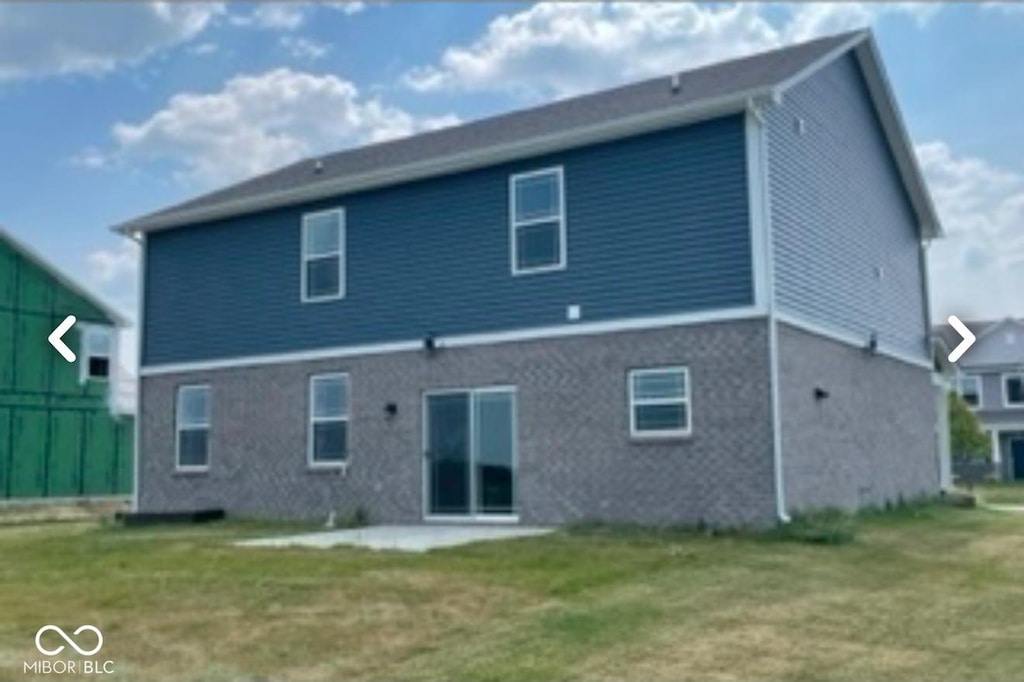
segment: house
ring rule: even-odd
[[[318,518],[364,510],[377,522],[480,520],[552,524],[584,519],[654,523],[771,524],[797,510],[834,506],[850,509],[935,493],[940,486],[923,245],[942,233],[870,34],[857,31],[462,125],[304,161],[115,227],[142,244],[144,259],[137,509],[148,512],[219,508],[241,515]]]
[[[1002,480],[1024,480],[1024,320],[1010,317],[1002,320],[964,322],[976,336],[976,341],[956,363],[953,380],[955,390],[975,413],[984,429],[990,434],[992,441],[991,460],[995,477]],[[953,328],[939,326],[934,330],[949,348],[955,348],[961,340]]]
[[[121,317],[5,230],[0,227],[0,501],[129,495],[132,489],[134,418],[121,410],[114,394],[119,380],[116,361],[117,329],[124,323]],[[70,314],[78,320],[62,339],[76,355],[76,362],[69,363],[46,341],[52,330]]]

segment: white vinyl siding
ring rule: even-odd
[[[632,437],[681,437],[691,435],[691,403],[689,370],[683,366],[631,370],[628,377],[629,387],[630,433]]]
[[[346,264],[345,233],[345,211],[341,208],[305,214],[302,219],[302,245],[301,296],[303,302],[312,302],[334,300],[345,296]]]
[[[560,270],[566,267],[566,233],[564,175],[561,166],[510,176],[510,241],[512,274],[516,275]]]

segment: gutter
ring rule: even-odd
[[[773,89],[769,86],[678,107],[673,107],[580,128],[507,143],[350,176],[319,181],[294,188],[226,201],[214,205],[145,216],[116,225],[111,229],[127,236],[210,221],[327,198],[341,194],[378,188],[472,169],[600,142],[743,112],[751,99],[770,95]]]

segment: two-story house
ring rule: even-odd
[[[978,338],[957,362],[954,371],[954,384],[958,393],[976,414],[982,426],[991,436],[991,459],[995,477],[1004,480],[1024,480],[1024,319],[1007,318],[1002,320],[965,322]],[[948,327],[936,327],[936,332],[951,349],[960,342],[955,332]]]
[[[583,518],[658,523],[770,524],[796,510],[828,506],[851,508],[935,493],[939,482],[923,244],[941,232],[870,33],[857,31],[394,141],[309,159],[117,227],[143,246],[138,510],[154,512],[216,507],[241,515],[319,518],[363,507],[375,521],[490,520],[559,523]]]
[[[118,328],[125,323],[121,316],[9,232],[0,227],[0,500],[73,499],[129,495],[133,486],[133,420],[115,394],[119,381],[117,351]],[[47,341],[48,335],[70,314],[78,320],[62,337],[77,358],[69,364]]]

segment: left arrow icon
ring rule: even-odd
[[[76,322],[76,317],[73,315],[68,315],[50,334],[47,338],[48,342],[62,355],[67,362],[72,363],[76,360],[76,356],[72,350],[63,342],[62,337]]]

